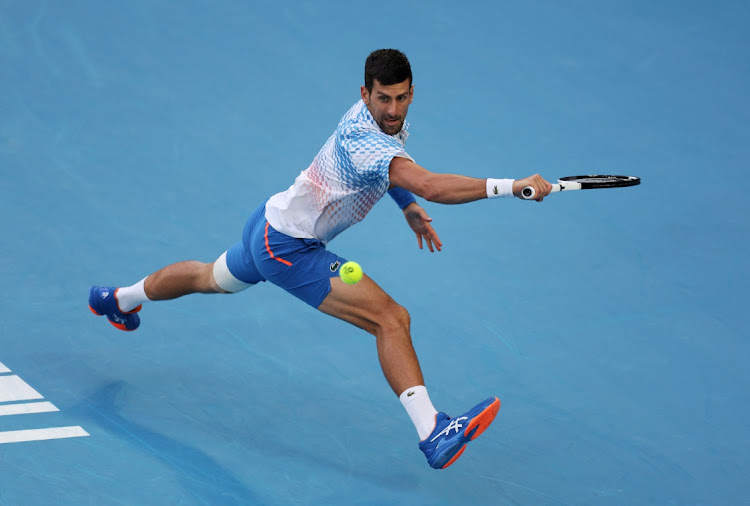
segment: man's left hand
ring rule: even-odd
[[[419,248],[423,250],[423,242],[426,242],[428,249],[432,252],[436,250],[441,252],[442,243],[431,224],[432,218],[429,217],[424,209],[416,203],[412,203],[403,210],[406,219],[409,225],[415,233],[418,241]]]

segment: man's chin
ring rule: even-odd
[[[401,130],[403,126],[403,122],[401,122],[396,125],[389,125],[384,123],[379,125],[382,131],[387,134],[390,135],[394,135],[398,134]]]

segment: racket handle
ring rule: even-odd
[[[532,186],[528,186],[523,188],[521,192],[521,196],[523,199],[530,200],[535,197],[535,190]],[[550,193],[558,192],[562,189],[561,185],[557,183],[553,183]]]

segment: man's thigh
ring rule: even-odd
[[[355,325],[373,334],[384,319],[391,318],[400,307],[381,287],[365,274],[358,283],[350,285],[337,278],[330,279],[331,290],[318,308],[322,312]]]
[[[313,307],[318,308],[331,291],[331,278],[338,279],[338,269],[347,260],[327,250],[322,242],[312,239],[292,238],[276,231],[267,222],[263,222],[254,230],[250,240],[250,250],[256,266],[264,278],[280,287]]]

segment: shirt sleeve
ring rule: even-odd
[[[366,176],[388,179],[388,173],[391,160],[397,156],[413,160],[411,156],[405,151],[405,147],[394,137],[381,133],[368,130],[350,131],[343,130],[338,143],[350,159],[357,171]]]

